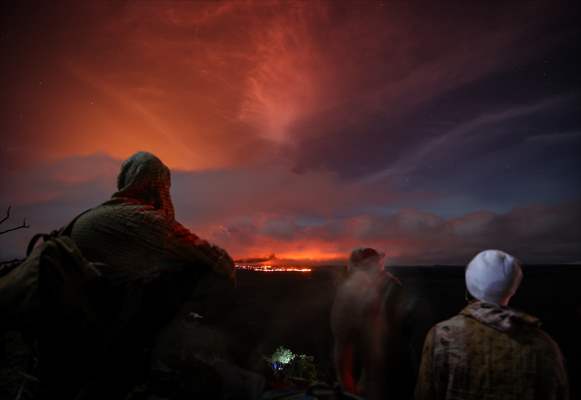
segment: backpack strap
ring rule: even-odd
[[[70,237],[72,232],[73,227],[76,222],[79,218],[94,209],[93,208],[89,208],[79,214],[64,227],[58,230],[55,230],[48,234],[44,233],[38,233],[33,236],[29,243],[27,247],[26,256],[28,257],[36,245],[39,239],[41,239],[45,242],[51,238],[61,236],[66,236]]]
[[[77,220],[82,216],[93,210],[93,208],[90,208],[86,210],[77,215],[74,219],[69,222],[63,229],[58,232],[58,236],[69,236],[70,238],[72,231],[73,227]]]
[[[53,236],[52,234],[38,233],[36,233],[29,242],[27,248],[26,253],[26,257],[28,257],[31,253],[39,239],[43,238],[43,241],[47,241],[49,238]]]

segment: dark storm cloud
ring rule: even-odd
[[[574,52],[572,44],[579,33],[574,21],[566,7],[544,7],[540,2],[524,6],[491,8],[493,17],[477,7],[471,10],[461,9],[465,15],[452,22],[460,10],[451,6],[429,15],[429,23],[421,13],[406,14],[401,32],[409,31],[408,40],[385,41],[379,49],[380,55],[371,66],[364,64],[365,50],[353,50],[356,62],[349,59],[335,60],[339,65],[348,65],[352,62],[362,66],[358,75],[357,68],[350,69],[348,95],[338,96],[336,92],[326,98],[330,105],[324,113],[311,115],[296,121],[293,130],[298,137],[296,158],[299,169],[325,167],[340,171],[344,176],[360,176],[369,174],[396,161],[425,142],[446,134],[448,130],[490,113],[496,113],[556,96],[579,92],[579,78],[575,67],[578,63],[578,52]]]
[[[545,99],[537,103],[519,105],[506,110],[484,115],[448,130],[435,139],[426,141],[385,170],[366,178],[371,181],[380,181],[389,178],[399,190],[408,191],[420,187],[427,191],[449,196],[463,196],[467,203],[460,211],[482,207],[498,210],[507,210],[514,206],[534,201],[557,201],[581,195],[580,176],[581,162],[578,156],[581,151],[580,124],[572,116],[578,107],[579,99],[576,95]]]

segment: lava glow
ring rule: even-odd
[[[280,266],[266,265],[246,265],[236,264],[235,267],[236,269],[263,272],[300,272],[305,273],[313,271],[311,268],[307,267]]]

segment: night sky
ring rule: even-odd
[[[224,2],[21,2],[3,8],[0,27],[0,133],[0,208],[13,204],[12,217],[2,228],[18,225],[25,216],[32,227],[0,236],[0,261],[23,256],[27,241],[33,234],[62,226],[83,210],[108,199],[115,189],[116,175],[123,159],[142,149],[159,156],[173,171],[172,192],[178,220],[201,236],[226,248],[235,257],[257,257],[275,253],[281,258],[325,261],[343,259],[355,246],[375,246],[386,252],[391,264],[465,264],[479,250],[498,247],[529,263],[581,262],[581,82],[579,2],[333,2],[260,0]]]

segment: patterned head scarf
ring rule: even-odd
[[[117,186],[118,190],[111,198],[132,203],[148,205],[161,212],[167,218],[171,220],[175,219],[174,210],[170,194],[171,178],[169,169],[161,160],[151,153],[145,152],[138,152],[123,162],[117,181]]]

